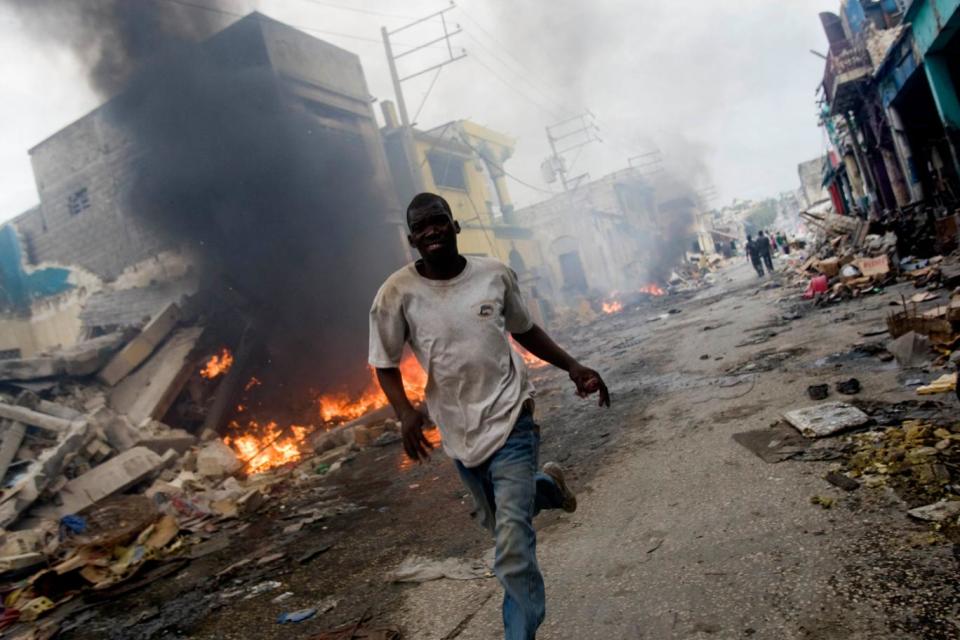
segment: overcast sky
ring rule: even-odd
[[[550,2],[512,2],[508,0],[461,0],[447,15],[464,30],[453,39],[457,49],[466,49],[468,57],[442,69],[426,101],[422,100],[435,77],[431,73],[403,84],[410,114],[423,129],[467,117],[517,139],[516,154],[507,164],[508,173],[538,190],[510,180],[510,189],[519,204],[535,202],[559,186],[544,184],[538,167],[549,152],[543,127],[587,109],[594,113],[603,143],[589,144],[573,162],[572,173],[588,172],[594,178],[627,165],[627,158],[659,148],[666,164],[688,173],[694,187],[716,186],[715,206],[739,198],[758,198],[798,188],[797,164],[824,152],[824,142],[816,124],[815,90],[822,77],[823,61],[808,51],[826,49],[817,12],[837,9],[839,0],[741,0],[732,3],[713,0],[557,0]],[[97,105],[101,99],[88,87],[84,70],[68,50],[32,40],[9,9],[0,8],[0,222],[13,217],[38,201],[27,150]],[[240,15],[254,8],[360,55],[372,94],[378,99],[394,99],[380,36],[381,25],[393,29],[447,6],[442,0],[237,0],[228,7]],[[400,51],[439,35],[437,21],[393,36]],[[436,47],[403,58],[402,74],[430,66],[444,57],[445,49]],[[190,0],[189,4],[210,4],[210,0]]]

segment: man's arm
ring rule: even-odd
[[[584,397],[599,392],[599,406],[610,406],[610,398],[608,390],[600,375],[595,371],[582,365],[559,346],[552,339],[540,326],[534,324],[529,330],[523,333],[515,333],[511,334],[518,344],[535,356],[569,373],[570,378],[576,384],[578,396]]]
[[[377,379],[383,391],[401,423],[401,432],[405,451],[410,458],[416,461],[428,458],[433,445],[427,440],[422,431],[426,418],[410,401],[403,386],[402,374],[399,368],[375,368]]]

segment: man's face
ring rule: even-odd
[[[408,222],[410,232],[408,238],[412,247],[416,248],[422,257],[426,260],[435,260],[454,257],[458,254],[456,236],[460,230],[459,225],[452,217],[440,204],[429,207],[415,210],[410,214]]]

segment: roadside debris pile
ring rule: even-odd
[[[814,300],[818,304],[827,304],[878,292],[899,280],[909,280],[918,288],[936,289],[942,286],[952,289],[960,285],[960,268],[955,261],[950,266],[942,254],[920,259],[914,256],[899,256],[904,246],[903,239],[887,225],[872,225],[862,219],[826,213],[821,214],[803,213],[804,220],[819,231],[820,242],[810,249],[806,260],[795,263],[796,283],[806,285],[805,298]],[[872,226],[879,233],[869,233]]]
[[[899,426],[848,436],[856,450],[845,464],[849,476],[858,479],[869,487],[892,485],[911,502],[923,504],[946,498],[960,499],[960,455],[960,422],[945,426],[938,426],[930,422],[919,420],[906,420]]]
[[[237,389],[254,385],[239,378],[230,351],[207,346],[203,327],[191,323],[176,304],[170,304],[138,330],[123,330],[89,340],[74,348],[32,358],[0,360],[0,592],[5,593],[0,627],[43,620],[44,614],[80,597],[99,600],[114,589],[174,571],[201,554],[202,543],[216,532],[243,530],[242,520],[261,510],[266,500],[291,491],[311,499],[311,485],[338,470],[358,448],[399,442],[398,427],[387,408],[380,407],[357,420],[336,426],[318,419],[319,427],[296,427],[296,439],[277,427],[244,436],[238,423],[227,419]],[[314,505],[296,512],[295,522],[285,522],[283,532],[291,535],[308,525],[358,508],[331,501]]]

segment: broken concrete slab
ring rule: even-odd
[[[0,403],[0,418],[17,421],[32,426],[56,433],[67,431],[76,421],[74,420],[68,420],[32,410],[26,407],[12,405],[4,403]]]
[[[31,380],[61,376],[72,376],[79,377],[93,374],[101,368],[120,347],[126,339],[125,335],[118,332],[83,342],[68,348],[30,358],[0,360],[0,380]]]
[[[929,339],[918,333],[911,331],[888,343],[886,349],[894,356],[901,367],[908,368],[921,367],[931,360],[930,348],[931,344]]]
[[[134,425],[140,425],[146,420],[162,418],[186,382],[191,372],[189,357],[197,344],[203,332],[203,328],[192,327],[177,331],[138,369],[115,386],[109,395],[109,405],[118,412],[127,415]]]
[[[108,386],[114,386],[146,360],[175,327],[180,318],[180,309],[175,303],[171,303],[146,324],[143,330],[110,360],[97,377]]]
[[[21,513],[35,501],[52,480],[60,477],[62,467],[67,456],[80,450],[87,441],[88,425],[86,421],[72,422],[70,428],[62,435],[58,443],[44,451],[35,461],[31,462],[23,476],[11,489],[5,491],[0,502],[0,528],[6,528],[18,518]]]
[[[207,477],[221,477],[231,475],[239,470],[244,466],[233,449],[220,440],[214,440],[203,446],[197,454],[197,472],[201,475]]]
[[[785,412],[783,416],[786,420],[806,437],[811,438],[825,437],[866,424],[869,420],[869,416],[859,409],[846,403],[838,402],[830,402]]]
[[[57,506],[46,506],[34,510],[35,515],[57,519],[80,511],[111,495],[123,491],[148,477],[156,471],[163,467],[164,461],[160,456],[144,447],[135,447],[114,457],[84,474],[69,481],[58,494],[61,504]]]
[[[909,516],[921,520],[935,522],[939,522],[955,516],[960,515],[960,501],[941,500],[939,502],[911,509],[907,512]]]
[[[26,425],[20,422],[10,421],[0,421],[0,481],[4,478],[10,465],[14,460],[17,453],[26,434]]]
[[[173,450],[179,454],[183,454],[198,442],[196,437],[181,429],[170,429],[169,432],[156,435],[149,435],[141,437],[136,440],[136,446],[140,446],[148,448],[158,454],[162,455],[169,450]]]

